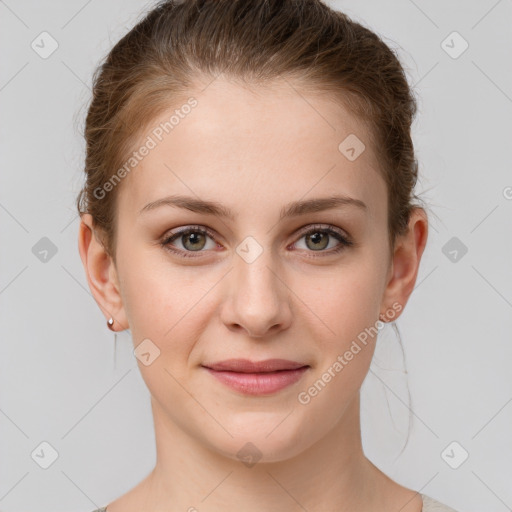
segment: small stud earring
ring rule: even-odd
[[[114,336],[114,371],[116,368],[116,355],[117,337],[117,333],[113,327],[114,321],[115,320],[111,317],[107,322],[107,325],[109,329],[115,333]]]

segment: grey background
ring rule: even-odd
[[[397,323],[405,351],[405,364],[392,326],[381,331],[375,359],[363,388],[362,413],[363,441],[367,457],[395,480],[447,503],[460,512],[500,512],[512,509],[512,384],[510,366],[512,359],[512,208],[511,135],[512,91],[511,40],[512,2],[508,0],[463,1],[355,0],[330,3],[379,33],[398,52],[419,97],[419,113],[413,129],[421,176],[417,191],[430,206],[430,232],[417,283],[407,307]],[[77,247],[78,219],[73,202],[81,185],[84,144],[80,136],[94,68],[109,49],[152,4],[136,0],[74,0],[45,2],[0,0],[0,140],[1,146],[0,221],[2,228],[0,254],[0,509],[4,511],[89,511],[127,492],[154,467],[155,451],[149,395],[137,367],[129,332],[119,333],[114,367],[113,336],[89,291]],[[59,43],[56,51],[44,60],[30,45],[45,30]],[[462,48],[460,39],[446,38],[456,30],[470,46],[455,59],[445,51],[447,43],[455,53]],[[53,453],[43,442],[49,443],[59,456],[46,470],[41,466]],[[448,465],[458,463],[463,449],[470,455],[456,470]],[[409,411],[412,419],[408,446],[399,457],[407,437]],[[455,440],[455,450],[444,450]]]

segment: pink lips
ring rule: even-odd
[[[272,359],[256,362],[244,359],[231,359],[223,361],[201,365],[206,369],[215,377],[224,384],[236,390],[246,394],[255,395],[261,395],[274,393],[298,381],[310,366],[298,362],[281,359]]]

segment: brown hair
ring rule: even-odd
[[[327,92],[366,124],[388,190],[388,225],[390,248],[394,247],[396,236],[406,233],[411,210],[417,206],[411,201],[418,198],[413,191],[417,178],[417,166],[410,131],[417,106],[397,56],[375,33],[318,0],[167,0],[160,2],[115,45],[94,73],[92,97],[85,124],[86,153],[85,166],[86,182],[76,201],[79,213],[90,213],[103,238],[105,248],[115,261],[116,217],[116,201],[119,185],[99,199],[98,193],[126,160],[146,127],[180,98],[184,98],[199,80],[211,80],[220,73],[243,84],[263,85],[281,77],[294,80],[306,90]]]

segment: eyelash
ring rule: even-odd
[[[215,239],[215,234],[210,229],[199,226],[189,226],[172,234],[171,236],[165,237],[161,244],[162,247],[179,256],[188,258],[201,257],[190,254],[196,252],[200,253],[205,251],[184,251],[179,249],[175,249],[170,243],[187,233],[199,233]],[[337,239],[340,243],[336,248],[328,251],[307,251],[310,252],[317,252],[330,255],[339,253],[347,247],[355,245],[351,239],[343,235],[331,226],[313,225],[309,229],[301,233],[297,241],[307,235],[319,232],[325,233]],[[308,256],[309,257],[322,257],[321,253],[320,255]]]

